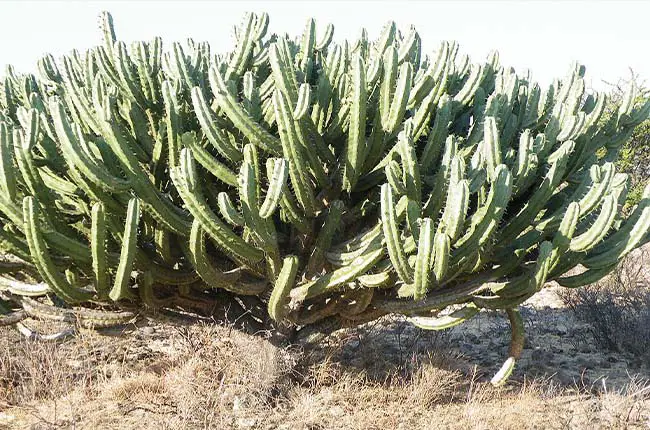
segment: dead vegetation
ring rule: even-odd
[[[650,252],[647,247],[636,251],[625,259],[608,277],[595,284],[574,290],[565,290],[561,297],[568,308],[574,313],[578,320],[589,323],[591,335],[600,348],[617,352],[628,352],[650,363],[650,276],[646,266]]]
[[[393,330],[394,341],[385,343],[385,330],[380,325],[343,332],[318,348],[307,350],[272,345],[264,336],[252,336],[218,324],[152,323],[119,336],[88,332],[62,345],[28,341],[6,328],[0,334],[0,428],[58,429],[63,428],[241,429],[417,429],[454,428],[462,429],[581,428],[647,428],[650,423],[650,387],[647,382],[631,379],[627,387],[612,393],[606,385],[562,387],[551,380],[516,380],[505,389],[492,389],[481,376],[448,347],[445,335],[417,331],[415,336]],[[398,322],[385,322],[393,328]]]

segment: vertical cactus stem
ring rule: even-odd
[[[0,188],[5,197],[10,201],[14,201],[16,196],[16,180],[14,172],[13,155],[13,149],[12,134],[4,122],[0,122]]]
[[[451,247],[451,242],[449,236],[445,233],[441,232],[437,232],[435,236],[434,245],[435,258],[433,261],[433,271],[435,278],[437,284],[441,284],[447,274],[449,267],[449,259]]]
[[[335,234],[340,225],[340,219],[345,206],[341,200],[334,200],[331,204],[324,222],[320,230],[305,269],[305,274],[309,276],[317,274],[322,270],[325,257],[325,253],[330,247]]]
[[[91,292],[78,289],[68,283],[55,266],[50,256],[45,242],[37,225],[39,214],[38,209],[38,205],[34,197],[28,196],[23,199],[23,204],[24,230],[32,259],[39,273],[43,279],[57,296],[70,303],[78,303],[90,300],[94,296]]]
[[[430,285],[430,281],[429,277],[435,256],[435,249],[433,245],[434,233],[433,221],[429,218],[423,218],[420,229],[417,254],[415,262],[414,277],[414,300],[420,300],[425,297]]]
[[[495,386],[500,386],[506,383],[511,374],[514,369],[515,363],[520,356],[523,350],[525,339],[523,320],[520,313],[517,309],[506,309],[511,328],[511,342],[508,359],[504,363],[500,369],[493,377],[491,380],[491,384]]]
[[[392,92],[393,96],[390,105],[387,116],[382,123],[384,131],[389,135],[393,134],[403,119],[406,109],[412,84],[413,74],[413,65],[409,62],[401,64],[395,90]]]
[[[283,191],[286,187],[288,175],[288,162],[283,159],[267,159],[267,174],[269,183],[266,195],[259,211],[261,217],[265,219],[270,217],[274,214],[282,195]]]
[[[199,187],[190,188],[187,178],[196,177],[196,166],[190,150],[183,148],[181,152],[179,168],[171,170],[171,175],[173,182],[191,214],[200,221],[201,225],[221,249],[225,250],[230,257],[248,264],[256,262],[263,258],[263,253],[246,242],[225,225],[212,211],[207,205]]]
[[[241,150],[232,143],[224,134],[217,122],[214,114],[206,102],[202,90],[198,87],[194,87],[191,91],[191,96],[193,107],[202,130],[209,141],[219,152],[223,156],[233,163],[241,161],[242,157]]]
[[[328,23],[325,31],[320,40],[315,44],[315,50],[321,52],[328,48],[333,38],[334,32],[334,26],[330,23]]]
[[[421,177],[414,143],[411,135],[412,127],[410,122],[406,122],[403,129],[398,138],[399,151],[403,167],[404,183],[406,187],[407,196],[412,200],[419,202],[422,200],[421,189]]]
[[[487,164],[488,177],[493,181],[496,167],[502,163],[501,145],[499,139],[499,131],[497,127],[496,119],[492,117],[486,117],[484,121],[484,131],[483,154]]]
[[[212,66],[209,71],[209,78],[210,86],[217,102],[220,107],[237,128],[243,133],[250,142],[258,146],[262,149],[276,156],[281,154],[281,145],[278,139],[263,128],[256,122],[251,117],[243,108],[229,91],[224,80],[216,67]]]
[[[140,217],[140,201],[136,198],[131,198],[128,204],[124,229],[122,246],[120,254],[120,258],[115,277],[113,286],[109,294],[110,299],[116,302],[125,299],[134,299],[135,295],[130,289],[129,284],[137,247],[137,241],[138,225]]]
[[[254,25],[257,17],[251,13],[246,13],[237,31],[237,42],[235,50],[229,62],[225,75],[225,81],[241,77],[245,71],[248,64],[252,57],[253,49],[255,43],[258,35],[264,27],[262,27],[256,35]]]
[[[307,158],[296,134],[295,126],[289,106],[285,97],[280,90],[275,90],[273,97],[273,102],[285,159],[289,161],[289,173],[295,194],[300,206],[304,209],[307,216],[311,217],[316,209],[316,204],[313,187],[309,175],[309,171],[307,167]]]
[[[61,103],[55,99],[51,99],[50,105],[50,109],[55,130],[63,152],[66,159],[73,163],[81,173],[102,189],[108,192],[119,192],[124,191],[130,188],[130,184],[128,180],[116,177],[109,172],[106,167],[92,160],[83,149],[78,137],[84,138],[81,136],[76,136],[73,132]]]
[[[366,108],[367,100],[365,76],[365,67],[364,60],[358,55],[353,59],[352,72],[352,86],[350,116],[350,122],[344,157],[343,189],[348,192],[352,192],[361,173],[360,170],[363,165],[363,161],[362,157],[365,152],[366,138]]]
[[[409,267],[400,236],[398,228],[396,210],[391,188],[389,184],[383,184],[381,187],[381,213],[382,227],[389,256],[400,279],[406,284],[411,284],[413,281],[413,270]]]
[[[576,229],[579,218],[580,206],[578,202],[571,202],[567,208],[561,223],[553,239],[553,248],[551,257],[549,263],[549,273],[553,270],[560,260],[561,256],[563,256],[569,248],[572,239]]]
[[[288,305],[289,293],[295,284],[299,263],[298,256],[290,255],[284,258],[282,266],[274,285],[268,304],[268,314],[274,321],[279,322],[283,320],[289,311]]]
[[[311,93],[309,84],[304,83],[299,86],[297,103],[293,113],[294,119],[301,120],[307,113],[309,109]]]
[[[109,277],[107,261],[106,236],[107,229],[106,222],[106,215],[103,203],[98,202],[92,205],[91,220],[91,242],[92,265],[96,291],[101,298],[107,298],[109,290]]]
[[[116,38],[112,16],[108,11],[102,11],[100,15],[99,21],[100,30],[102,34],[104,42],[104,46],[108,53],[111,59],[113,58],[113,48]]]

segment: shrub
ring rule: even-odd
[[[24,262],[9,265],[1,281],[13,308],[23,306],[27,315],[101,326],[123,322],[133,314],[103,310],[70,310],[29,297],[49,295],[82,307],[142,305],[149,308],[213,304],[215,297],[268,309],[271,320],[310,330],[316,324],[331,329],[361,324],[389,313],[407,314],[418,326],[436,330],[462,322],[483,308],[506,310],[513,328],[511,356],[494,382],[505,380],[522,348],[523,326],[516,307],[553,279],[569,287],[587,284],[609,272],[623,256],[645,241],[650,222],[650,187],[627,222],[619,211],[627,191],[627,175],[616,173],[614,161],[633,128],[648,116],[650,102],[638,102],[634,85],[612,115],[604,118],[605,95],[585,93],[584,66],[573,65],[565,79],[544,90],[530,78],[500,65],[496,52],[477,64],[458,54],[458,44],[443,42],[431,56],[422,56],[420,37],[414,28],[402,35],[390,22],[376,41],[369,41],[365,32],[355,43],[333,43],[331,25],[319,36],[311,19],[299,41],[267,33],[268,16],[247,14],[237,31],[234,51],[215,55],[206,43],[174,44],[164,53],[161,39],[128,45],[116,39],[111,16],[104,13],[100,21],[105,43],[84,53],[74,51],[57,64],[49,54],[38,62],[38,76],[18,74],[9,68],[2,84],[0,127],[0,206],[2,247]],[[579,263],[590,269],[583,274],[567,277],[561,275]],[[439,314],[451,305],[461,305],[448,315]]]

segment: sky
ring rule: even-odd
[[[96,17],[105,9],[112,13],[118,39],[128,42],[162,36],[166,45],[192,37],[195,41],[209,41],[213,52],[227,52],[233,48],[233,26],[237,25],[246,11],[267,12],[270,16],[269,31],[294,36],[301,34],[308,18],[315,17],[320,35],[328,22],[335,25],[335,40],[356,39],[362,27],[366,28],[371,39],[377,38],[383,25],[393,19],[404,33],[413,24],[421,35],[424,54],[434,51],[441,40],[458,40],[461,52],[468,54],[473,61],[482,61],[493,48],[499,51],[502,64],[510,66],[521,72],[530,69],[534,78],[543,85],[549,84],[553,78],[564,76],[574,60],[587,66],[587,84],[598,90],[607,90],[607,83],[630,78],[630,68],[644,81],[650,78],[650,29],[647,24],[650,13],[650,1],[415,1],[297,1],[80,1],[0,2],[0,70],[10,63],[20,72],[36,71],[36,60],[45,53],[51,53],[57,58],[73,49],[85,50],[101,42]]]

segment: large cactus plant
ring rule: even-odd
[[[268,15],[247,14],[236,30],[234,51],[215,55],[207,43],[174,43],[164,51],[161,39],[127,45],[116,38],[110,14],[100,19],[104,43],[84,53],[74,51],[57,62],[48,54],[38,62],[38,75],[19,75],[9,67],[0,86],[0,243],[4,252],[16,258],[4,264],[0,280],[6,322],[17,322],[23,315],[102,326],[123,322],[134,315],[123,307],[164,308],[205,301],[218,292],[233,299],[251,295],[266,306],[271,320],[300,329],[320,324],[335,328],[361,324],[390,313],[405,314],[420,328],[439,329],[461,323],[483,309],[505,309],[512,325],[512,353],[493,382],[505,381],[523,345],[523,326],[516,307],[552,281],[575,288],[605,276],[628,252],[646,242],[650,225],[650,188],[626,220],[619,211],[627,193],[627,177],[613,168],[619,149],[636,125],[648,117],[650,103],[639,105],[638,89],[633,86],[616,112],[605,112],[605,95],[585,91],[584,68],[577,65],[545,90],[530,78],[500,65],[496,52],[478,64],[458,55],[457,43],[442,42],[430,56],[422,56],[421,39],[413,27],[404,35],[390,22],[375,42],[364,31],[355,43],[334,43],[331,25],[317,32],[311,19],[299,39],[267,34]],[[587,270],[569,277],[564,274],[579,264]]]

